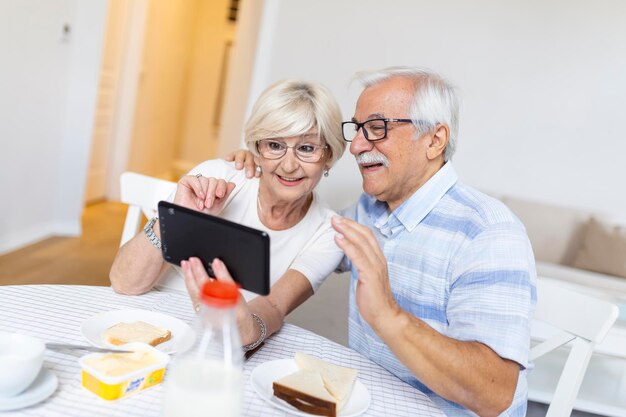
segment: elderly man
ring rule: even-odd
[[[427,71],[404,67],[359,74],[364,86],[351,121],[343,123],[344,134],[361,172],[364,192],[354,206],[333,219],[337,243],[346,254],[340,269],[352,271],[349,312],[349,346],[428,395],[449,415],[524,416],[526,411],[530,319],[536,299],[534,257],[523,225],[503,204],[459,182],[450,159],[454,152],[458,125],[458,102],[453,88],[439,76]]]
[[[362,175],[364,192],[354,207],[344,212],[345,218],[335,218],[336,242],[346,253],[343,266],[352,270],[350,294],[349,339],[350,346],[429,395],[448,415],[525,416],[526,406],[530,316],[535,302],[535,279],[534,258],[524,227],[503,204],[459,182],[450,160],[454,151],[458,124],[458,102],[453,88],[436,74],[411,68],[391,68],[359,76],[365,88],[358,100],[352,121],[344,123],[344,139],[351,143],[350,151],[355,157]]]

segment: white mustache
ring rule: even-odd
[[[364,165],[381,164],[385,167],[389,167],[390,163],[386,156],[382,154],[373,152],[366,152],[356,156],[356,160],[359,165]]]

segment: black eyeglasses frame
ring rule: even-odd
[[[342,136],[345,142],[352,142],[360,129],[363,129],[363,134],[365,139],[369,142],[374,142],[382,140],[386,138],[388,133],[388,124],[393,122],[402,123],[424,124],[426,122],[422,120],[399,118],[373,118],[360,123],[353,121],[348,121],[342,122]],[[382,121],[384,126],[384,133],[382,137],[373,139],[369,139],[367,129],[364,129],[364,125],[368,123],[375,121]],[[355,136],[351,139],[347,139],[344,132],[344,126],[349,124],[356,126],[355,132]]]

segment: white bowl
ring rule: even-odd
[[[34,337],[15,333],[0,332],[0,397],[10,397],[18,395],[31,385],[41,370],[45,348],[45,344],[40,340]]]

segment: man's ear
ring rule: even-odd
[[[431,135],[431,139],[429,145],[427,149],[427,157],[430,161],[437,158],[444,153],[448,143],[450,132],[449,127],[445,124],[438,124],[435,128],[434,132]]]

